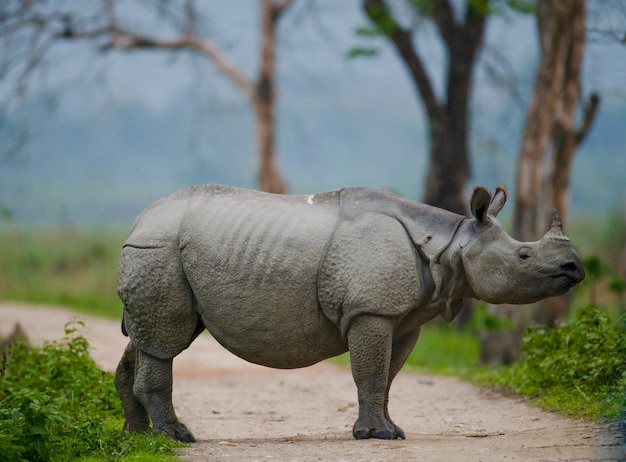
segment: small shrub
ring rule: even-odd
[[[123,422],[122,408],[114,387],[112,374],[101,371],[89,354],[89,344],[85,338],[77,334],[74,325],[66,328],[67,337],[63,341],[46,344],[41,348],[28,346],[24,341],[18,341],[3,358],[0,368],[0,461],[45,461],[68,460],[89,456],[106,458],[142,453],[167,455],[180,444],[166,438],[143,434],[123,437],[119,433]]]
[[[496,381],[520,394],[530,396],[551,408],[561,409],[569,414],[612,418],[623,417],[626,404],[626,317],[617,322],[595,306],[588,306],[580,311],[569,321],[557,328],[551,329],[542,326],[530,329],[524,338],[523,357],[521,361],[502,371]]]

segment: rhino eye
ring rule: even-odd
[[[531,256],[527,249],[524,249],[519,252],[519,257],[521,260],[525,260],[527,259]]]

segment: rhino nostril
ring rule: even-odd
[[[578,264],[574,262],[569,262],[561,266],[561,269],[564,275],[568,277],[577,283],[583,280],[585,276],[585,273],[582,265]]]

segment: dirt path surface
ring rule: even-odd
[[[226,351],[208,335],[203,335],[174,361],[174,404],[180,418],[194,433],[198,442],[180,452],[182,461],[255,461],[260,460],[305,461],[611,461],[626,460],[624,437],[617,428],[561,417],[525,404],[522,400],[479,389],[451,377],[406,373],[401,373],[392,386],[389,413],[406,432],[407,440],[387,441],[374,440],[356,441],[351,437],[351,427],[357,415],[356,389],[348,369],[325,363],[294,371],[273,370],[245,362]],[[64,324],[73,318],[83,320],[86,325],[82,332],[92,345],[94,358],[104,369],[114,370],[128,339],[121,335],[119,322],[92,317],[61,308],[0,303],[0,334],[7,335],[17,321],[21,323],[33,343],[64,337]]]

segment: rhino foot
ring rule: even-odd
[[[194,436],[187,428],[184,424],[178,422],[174,424],[164,424],[157,426],[153,427],[153,433],[162,434],[179,441],[191,443],[196,441]]]
[[[358,419],[353,428],[353,436],[357,439],[366,439],[370,438],[385,439],[389,440],[394,439],[405,439],[405,434],[403,430],[394,424],[387,421],[373,422],[364,422],[363,419]]]

